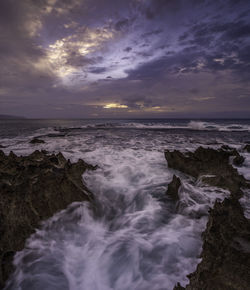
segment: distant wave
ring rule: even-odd
[[[209,122],[195,121],[190,121],[188,124],[188,128],[195,130],[205,130],[214,131],[212,130],[219,131],[250,131],[250,127],[249,125],[239,124],[222,124]]]
[[[79,130],[79,131],[87,129],[146,129],[151,129],[149,130],[155,129],[170,130],[181,129],[185,130],[206,131],[243,131],[250,132],[250,125],[242,124],[235,124],[233,123],[229,124],[212,122],[198,121],[191,121],[187,123],[178,123],[164,122],[160,123],[152,122],[110,122],[98,123],[92,124],[94,123],[88,123],[84,125],[77,127],[70,127],[56,128],[55,131],[66,132],[75,131]]]

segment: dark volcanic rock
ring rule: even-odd
[[[233,150],[233,148],[227,145],[223,145],[222,144],[221,149],[225,150],[229,150],[229,151]]]
[[[15,252],[23,249],[25,241],[34,231],[39,225],[40,221],[49,218],[58,211],[63,209],[73,202],[78,201],[91,200],[91,194],[82,181],[82,175],[86,169],[95,169],[95,167],[89,165],[82,160],[72,164],[68,159],[67,161],[61,153],[48,155],[45,151],[36,151],[29,156],[19,157],[12,152],[7,156],[0,149],[0,283],[2,286],[11,271],[12,259]]]
[[[234,156],[233,163],[234,165],[238,166],[242,165],[245,159],[243,156],[239,155],[235,157]]]
[[[176,175],[173,175],[173,178],[171,182],[169,183],[168,188],[166,194],[174,200],[177,201],[179,200],[179,196],[178,194],[179,188],[181,185],[181,181],[179,177],[176,177]]]
[[[184,286],[183,288],[178,282],[177,284],[174,288],[173,290],[185,290]]]
[[[190,283],[186,288],[188,290],[200,289],[205,290],[219,290],[223,289],[228,290],[243,290],[250,289],[250,221],[245,218],[242,208],[238,200],[230,198],[231,199],[225,199],[222,203],[216,202],[214,207],[210,213],[206,229],[203,235],[204,244],[203,245],[203,250],[201,255],[202,259],[195,272],[189,275]]]
[[[238,174],[237,169],[233,168],[233,166],[229,164],[229,157],[234,156],[239,158],[239,153],[235,149],[229,150],[225,150],[221,149],[217,150],[208,148],[199,147],[195,152],[189,152],[185,154],[175,150],[173,152],[166,150],[165,152],[165,156],[168,162],[168,166],[172,168],[183,172],[196,178],[203,176],[202,181],[210,185],[219,187],[230,190],[233,193],[239,195],[241,192],[240,187],[250,187],[243,176]]]
[[[38,138],[34,138],[28,143],[33,144],[43,144],[46,142],[43,140]]]
[[[250,153],[250,144],[248,144],[244,146],[246,147],[242,148],[249,153]]]
[[[250,221],[244,215],[239,199],[243,194],[240,187],[245,187],[249,188],[249,184],[245,178],[237,173],[239,172],[229,164],[229,157],[234,156],[233,162],[240,164],[244,161],[236,150],[229,147],[225,147],[218,150],[211,149],[207,149],[200,147],[193,153],[190,152],[185,155],[178,151],[170,152],[166,150],[165,154],[169,167],[179,170],[196,178],[200,178],[205,182],[211,185],[229,189],[231,193],[230,198],[226,199],[221,203],[217,201],[214,206],[210,211],[209,218],[205,232],[202,234],[203,242],[203,247],[201,256],[202,260],[194,273],[188,275],[190,283],[184,288],[178,283],[173,290],[179,290],[183,289],[192,290],[241,290],[250,289]]]

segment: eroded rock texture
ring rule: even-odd
[[[217,186],[222,188],[227,189],[233,194],[239,195],[241,192],[241,187],[249,187],[248,183],[242,175],[239,175],[237,170],[229,163],[229,158],[232,156],[235,160],[236,156],[239,160],[239,153],[235,149],[229,150],[225,150],[221,149],[217,150],[208,148],[199,147],[195,152],[189,152],[185,154],[175,150],[171,152],[167,150],[165,152],[165,156],[167,160],[169,167],[183,172],[196,178],[202,177],[202,181],[212,186]]]
[[[195,272],[189,275],[190,283],[186,288],[187,290],[200,289],[209,290],[213,289],[218,290],[243,290],[250,289],[250,221],[245,218],[242,208],[238,200],[230,198],[231,199],[225,199],[222,203],[216,202],[214,207],[210,212],[209,218],[205,232],[203,234],[203,248],[201,256],[202,260]]]
[[[239,200],[243,196],[242,188],[249,188],[249,183],[229,162],[231,156],[234,164],[240,165],[244,161],[235,149],[226,148],[222,148],[218,150],[204,148],[200,147],[193,153],[184,154],[178,151],[166,151],[165,154],[169,167],[179,170],[198,179],[199,177],[204,182],[210,185],[228,189],[231,193],[230,198],[226,199],[222,202],[216,202],[213,209],[210,210],[209,217],[205,232],[202,234],[203,244],[201,256],[202,260],[197,267],[196,271],[188,276],[190,283],[184,288],[178,283],[173,290],[179,290],[183,289],[192,290],[241,290],[250,289],[250,220],[246,218]]]
[[[249,154],[250,152],[250,144],[246,144],[248,145],[245,145],[244,150],[248,152]]]
[[[76,163],[72,163],[64,158],[61,153],[48,155],[45,151],[36,151],[29,156],[19,157],[12,152],[7,156],[0,150],[0,279],[1,287],[9,275],[12,270],[12,258],[15,252],[23,249],[25,241],[34,231],[39,225],[40,221],[49,218],[58,211],[63,209],[73,202],[78,201],[91,200],[91,194],[82,181],[82,175],[87,168],[91,170],[96,168],[80,160]]]
[[[169,183],[168,188],[166,193],[172,200],[177,201],[179,200],[179,196],[178,192],[181,185],[181,181],[180,178],[175,175],[173,175],[172,181]]]
[[[45,141],[41,139],[34,137],[36,138],[34,138],[28,143],[33,144],[44,144],[45,142]]]

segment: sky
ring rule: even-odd
[[[67,0],[0,0],[0,114],[15,115],[32,118],[250,118],[250,0]]]

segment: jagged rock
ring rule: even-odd
[[[76,163],[72,163],[64,158],[61,153],[48,155],[46,151],[36,151],[28,156],[22,157],[18,157],[12,152],[7,156],[0,149],[0,284],[3,284],[11,272],[12,258],[15,252],[23,249],[25,241],[34,231],[39,225],[40,221],[49,218],[58,211],[63,209],[73,202],[78,201],[90,200],[92,196],[90,192],[82,181],[82,175],[87,168],[91,170],[96,168],[80,160]]]
[[[214,207],[211,211],[205,232],[203,234],[203,248],[201,256],[202,260],[195,272],[189,275],[190,283],[186,287],[187,290],[201,289],[204,290],[219,290],[223,289],[232,290],[242,290],[249,289],[250,285],[250,277],[249,273],[250,267],[250,221],[245,218],[242,207],[237,199],[229,198],[231,199],[225,199],[222,203],[216,202]]]
[[[227,145],[222,145],[221,148],[223,150],[229,150],[229,151],[233,150],[233,148]]]
[[[246,146],[242,149],[248,152],[249,154],[250,152],[250,144],[246,144],[248,145],[244,145]]]
[[[169,183],[168,188],[166,194],[170,197],[175,201],[178,201],[179,200],[179,196],[178,194],[179,188],[181,185],[181,181],[179,177],[176,177],[176,175],[173,175],[173,178],[171,182]]]
[[[225,150],[221,149],[217,150],[208,148],[199,147],[195,152],[189,152],[185,154],[175,150],[171,152],[172,151],[166,150],[165,152],[165,156],[168,162],[168,166],[172,168],[183,172],[196,178],[202,177],[202,181],[212,186],[217,186],[229,190],[233,193],[238,195],[242,194],[241,193],[240,187],[249,187],[249,185],[243,176],[238,173],[237,169],[233,168],[233,166],[229,164],[229,156],[240,156],[238,152],[234,149],[230,150]]]
[[[240,155],[236,156],[233,160],[233,164],[237,166],[238,166],[242,165],[245,159],[243,156]]]
[[[28,143],[33,144],[44,144],[45,142],[45,141],[41,139],[34,137],[36,138],[34,138]]]
[[[173,290],[180,290],[184,289],[189,290],[241,290],[249,289],[250,281],[250,221],[245,216],[239,200],[243,194],[241,187],[249,187],[249,184],[245,178],[237,173],[239,172],[229,164],[229,157],[234,156],[240,163],[242,159],[238,152],[234,149],[224,148],[217,150],[211,149],[207,149],[200,147],[193,153],[190,152],[185,155],[177,151],[172,152],[166,151],[165,154],[169,166],[197,178],[202,176],[201,180],[211,185],[229,189],[231,193],[230,198],[226,199],[221,203],[216,201],[214,208],[210,210],[209,217],[205,232],[202,234],[203,242],[203,247],[201,256],[202,260],[197,267],[196,271],[188,276],[190,283],[184,288],[178,283]]]
[[[174,288],[173,290],[185,290],[184,286],[183,288],[178,282],[177,284]]]

